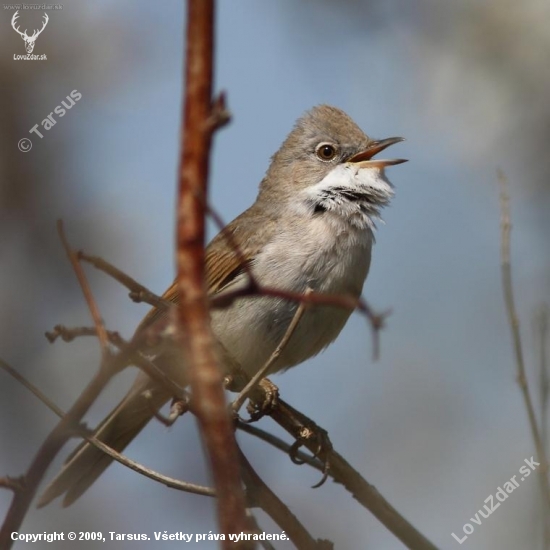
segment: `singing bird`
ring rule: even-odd
[[[406,162],[402,159],[381,160],[373,156],[403,139],[396,137],[380,140],[372,140],[340,109],[325,104],[315,107],[301,117],[272,159],[253,205],[235,219],[211,241],[206,250],[206,280],[209,296],[218,296],[247,285],[250,272],[260,285],[300,293],[308,289],[327,294],[359,297],[369,270],[375,225],[382,208],[388,205],[393,195],[393,188],[385,175],[385,167]],[[237,367],[251,377],[265,364],[285,333],[298,307],[295,301],[279,298],[256,296],[236,299],[228,308],[211,310],[211,325],[219,346],[222,366],[229,373]],[[141,372],[129,393],[96,429],[95,436],[118,452],[124,449],[172,396],[166,387]],[[317,305],[308,307],[280,356],[271,367],[271,373],[290,368],[319,353],[337,337],[350,315],[351,310],[332,306]],[[64,493],[63,506],[71,505],[112,462],[111,458],[85,440],[68,458],[62,470],[46,489],[39,501],[41,507]],[[180,384],[185,384],[185,366],[180,358],[175,360],[173,351],[159,353],[154,361]],[[143,330],[165,313],[153,308],[137,329]],[[178,290],[175,282],[162,297],[172,302],[178,302]]]

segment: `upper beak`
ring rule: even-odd
[[[400,137],[393,137],[382,140],[372,141],[368,148],[348,159],[346,162],[357,163],[360,168],[376,167],[381,168],[402,163],[407,162],[407,159],[372,159],[373,156],[394,144],[404,141],[404,138]]]

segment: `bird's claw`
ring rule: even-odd
[[[312,486],[312,488],[317,488],[323,485],[328,478],[330,469],[330,454],[333,448],[327,432],[315,424],[308,426],[303,425],[299,432],[296,440],[289,450],[289,455],[291,460],[294,464],[301,465],[306,462],[298,455],[300,448],[305,446],[307,442],[314,440],[317,442],[317,447],[313,457],[320,460],[323,464],[323,476],[319,482]]]

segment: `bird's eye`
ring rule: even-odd
[[[317,146],[316,150],[316,154],[319,159],[325,161],[329,161],[333,160],[336,155],[336,147],[329,143],[322,143]]]

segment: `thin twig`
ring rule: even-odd
[[[176,479],[165,475],[148,468],[118,452],[113,449],[94,437],[86,437],[89,442],[121,464],[142,475],[148,478],[158,482],[170,488],[176,489],[184,492],[211,497],[215,496],[215,490],[212,488]]]
[[[547,355],[549,319],[548,318],[548,306],[543,303],[535,319],[535,323],[538,340],[539,354],[540,405],[540,416],[541,436],[542,444],[546,452],[548,452],[548,415],[550,396],[550,384],[548,368]],[[543,512],[542,516],[543,530],[543,550],[550,550],[550,515]],[[545,506],[543,501],[543,511]]]
[[[316,540],[312,536],[285,504],[264,482],[257,473],[247,459],[243,452],[239,448],[239,455],[241,463],[242,473],[246,488],[249,505],[253,507],[258,507],[262,509],[282,528],[298,550],[333,550],[333,544],[326,540]]]
[[[7,550],[12,546],[11,532],[18,531],[31,503],[39,484],[52,461],[75,430],[79,428],[80,421],[114,375],[126,366],[123,353],[116,357],[112,357],[109,352],[108,336],[104,326],[96,303],[91,292],[87,279],[74,251],[70,247],[64,234],[62,222],[58,221],[58,232],[86,299],[101,344],[102,358],[99,370],[66,414],[49,434],[38,450],[24,476],[25,482],[24,490],[14,493],[12,501],[0,530],[0,549]]]
[[[234,548],[229,539],[228,534],[250,531],[251,526],[247,519],[244,494],[241,483],[237,449],[230,417],[226,408],[222,373],[217,362],[214,339],[211,331],[209,310],[204,279],[205,210],[211,141],[214,130],[220,125],[214,119],[226,110],[218,105],[212,110],[213,47],[214,39],[214,0],[188,0],[186,44],[183,140],[180,159],[177,213],[177,258],[178,272],[180,337],[187,364],[187,374],[192,392],[192,401],[209,458],[218,500],[219,531],[227,536],[221,548]],[[251,548],[255,546],[243,541],[238,548]]]
[[[161,331],[165,323],[164,319],[158,319],[142,332],[134,336],[133,340],[129,343],[122,338],[117,331],[106,331],[109,342],[120,350],[121,354],[112,359],[111,365],[117,369],[127,365],[133,365],[142,370],[152,378],[158,381],[170,390],[174,397],[180,399],[187,399],[187,391],[174,380],[162,369],[140,352],[147,349],[148,343],[155,333]],[[52,344],[59,336],[67,343],[78,337],[87,336],[97,336],[97,330],[93,327],[82,327],[68,328],[62,325],[56,325],[52,332],[46,332],[46,336]]]
[[[89,263],[99,270],[104,272],[130,290],[130,298],[137,303],[144,302],[161,310],[165,310],[174,304],[157,295],[112,264],[100,257],[86,254],[82,251],[77,252],[78,259]]]
[[[25,487],[25,482],[24,477],[19,477],[15,478],[7,476],[0,478],[0,488],[6,489],[15,492],[23,491]]]
[[[539,368],[541,415],[541,437],[544,448],[548,451],[548,415],[550,399],[550,385],[547,356],[548,337],[549,321],[548,306],[543,304],[537,316],[537,322],[539,345]]]
[[[507,179],[499,169],[498,178],[501,189],[500,197],[501,207],[501,259],[502,281],[504,296],[512,338],[517,370],[517,380],[522,392],[528,415],[529,423],[534,441],[537,455],[540,462],[539,473],[541,488],[547,511],[546,515],[550,514],[550,487],[548,479],[548,460],[536,419],[535,411],[528,384],[523,354],[518,317],[515,305],[512,280],[510,252],[510,241],[511,225],[509,203],[509,197],[507,191]]]
[[[373,357],[376,361],[379,356],[379,332],[390,312],[379,314],[375,313],[363,299],[347,295],[337,295],[313,292],[307,296],[303,293],[296,292],[258,285],[254,280],[249,280],[248,285],[210,297],[211,308],[227,308],[237,299],[260,296],[265,297],[280,298],[301,303],[339,307],[345,309],[357,310],[365,316],[369,322],[373,339]]]
[[[101,367],[85,389],[67,413],[50,433],[38,450],[24,476],[25,482],[25,490],[15,493],[0,532],[0,549],[5,550],[11,549],[13,542],[11,535],[14,531],[18,531],[41,481],[47,469],[57,454],[75,430],[83,416],[94,402],[112,377],[113,373],[109,368]]]
[[[58,220],[57,225],[58,233],[66,253],[72,265],[74,271],[76,275],[94,322],[101,348],[103,360],[107,359],[109,353],[108,338],[104,323],[92,294],[89,284],[78,259],[78,254],[71,249],[65,234],[62,220]]]
[[[292,320],[284,334],[280,342],[264,365],[260,368],[246,385],[234,401],[233,400],[232,409],[236,414],[250,393],[256,386],[267,374],[274,363],[279,357],[291,338],[299,323],[305,311],[306,306],[305,302],[301,302],[294,315]],[[304,294],[307,297],[312,291],[309,287]]]
[[[92,336],[97,337],[98,333],[96,327],[77,327],[69,328],[62,325],[56,325],[52,331],[48,331],[44,334],[50,343],[54,343],[59,337],[65,342],[70,342],[79,337],[86,336]],[[112,331],[106,330],[107,336],[110,342],[118,346],[118,343],[122,342],[122,339],[120,335],[117,331]]]
[[[2,359],[0,359],[0,367],[32,393],[59,417],[63,417],[65,413],[42,392],[37,387],[32,384],[22,375],[15,369]]]
[[[166,476],[142,465],[111,448],[95,437],[88,434],[84,431],[77,431],[78,434],[103,452],[108,455],[121,464],[142,475],[169,487],[186,492],[206,496],[215,496],[215,491],[211,488],[183,481]],[[4,361],[0,358],[0,367],[2,368],[32,393],[56,415],[60,418],[64,418],[65,414],[58,406],[33,384]],[[14,490],[23,490],[24,486],[24,478],[2,478],[11,483],[10,487]],[[0,486],[2,486],[2,479],[0,479]]]
[[[237,429],[247,433],[267,443],[288,455],[290,455],[292,446],[276,436],[251,424],[238,420],[236,424]],[[319,471],[324,472],[324,465],[317,459],[299,450],[294,453],[294,457],[298,459],[301,463],[307,464]]]

